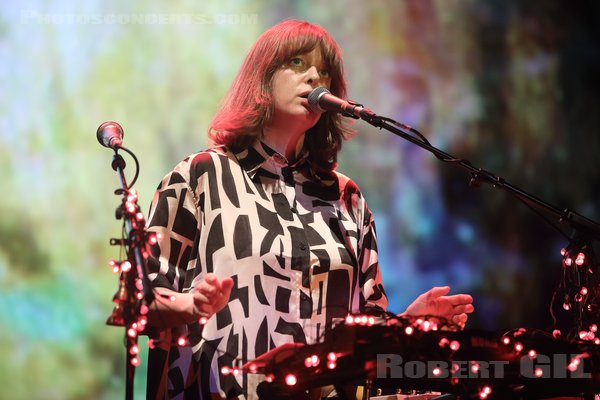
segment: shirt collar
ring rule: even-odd
[[[252,177],[253,177],[258,169],[264,166],[267,161],[272,160],[283,168],[289,167],[293,170],[298,170],[306,168],[310,169],[309,154],[308,150],[304,146],[301,150],[297,159],[294,163],[289,164],[287,158],[276,151],[260,140],[257,140],[252,146],[235,154],[242,168]]]

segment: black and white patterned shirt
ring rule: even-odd
[[[210,393],[220,393],[230,399],[239,395],[253,397],[254,388],[245,375],[220,375],[221,367],[243,364],[286,342],[313,343],[318,341],[333,321],[364,310],[367,305],[385,309],[387,305],[379,268],[373,217],[358,187],[348,178],[337,172],[314,172],[305,152],[294,165],[289,165],[284,157],[259,141],[253,147],[235,154],[222,146],[190,155],[163,179],[154,197],[149,216],[149,230],[161,234],[149,263],[150,278],[155,286],[166,287],[179,292],[189,292],[211,271],[220,278],[233,277],[234,285],[228,304],[202,327],[198,323],[163,332],[156,348],[149,351],[148,398],[194,399],[211,397]],[[188,335],[189,345],[181,347],[174,344],[179,335]]]

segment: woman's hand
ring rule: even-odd
[[[233,285],[233,281],[231,277],[223,278],[220,282],[216,275],[212,273],[208,273],[204,278],[204,279],[195,289],[192,293],[193,297],[194,316],[198,319],[204,317],[209,318],[224,307],[228,302]]]
[[[233,280],[229,277],[219,280],[215,274],[208,273],[203,280],[192,291],[185,293],[180,293],[161,287],[155,289],[156,296],[154,302],[150,305],[148,315],[148,322],[150,326],[160,330],[171,328],[182,325],[197,322],[202,318],[209,318],[224,307],[228,302],[233,285]]]
[[[469,313],[474,312],[473,300],[471,296],[466,294],[459,294],[446,296],[450,290],[449,286],[435,287],[417,297],[401,316],[407,315],[414,316],[423,316],[427,315],[432,316],[439,317],[463,327],[467,321]]]

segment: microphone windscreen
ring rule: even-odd
[[[311,91],[307,97],[309,106],[315,111],[322,112],[327,111],[325,110],[319,106],[319,98],[324,94],[326,94],[331,93],[326,88],[322,87],[317,87]]]
[[[122,140],[124,135],[123,129],[119,123],[112,121],[106,121],[99,126],[97,130],[97,139],[101,145],[109,148],[113,148],[122,144]]]

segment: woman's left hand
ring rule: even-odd
[[[435,287],[417,297],[401,316],[405,315],[416,316],[432,316],[439,317],[463,327],[467,321],[469,313],[474,312],[473,300],[472,296],[465,294],[447,295],[451,289],[448,285],[441,287]]]

